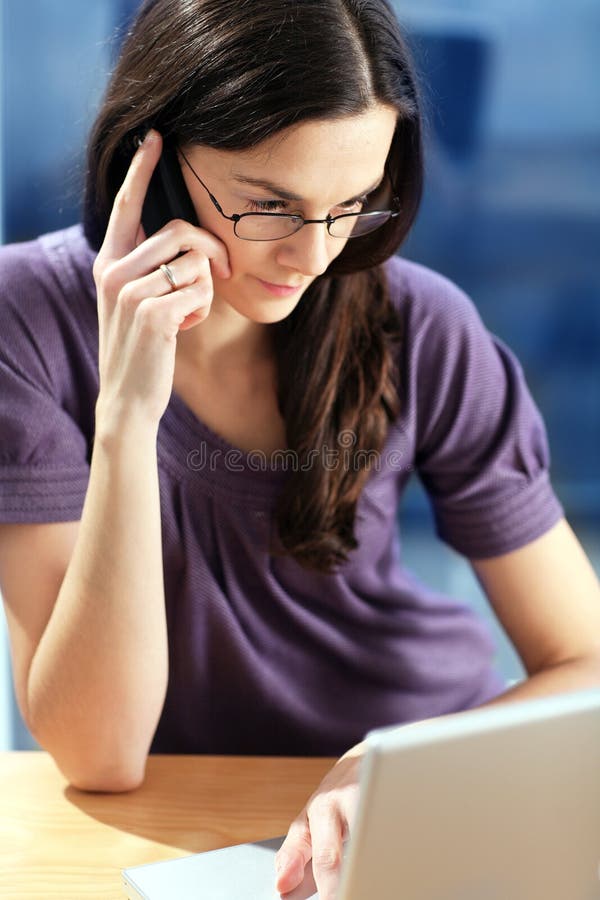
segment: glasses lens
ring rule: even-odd
[[[271,214],[243,214],[235,224],[234,230],[237,237],[247,240],[262,241],[276,240],[289,236],[297,231],[302,227],[303,221],[302,217]]]
[[[392,214],[391,211],[378,211],[370,213],[342,216],[335,219],[331,224],[329,230],[332,236],[343,238],[352,238],[361,236],[371,232],[377,229],[389,221]]]

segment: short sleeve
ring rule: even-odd
[[[77,354],[59,307],[66,302],[57,289],[59,282],[44,270],[41,251],[32,243],[3,248],[0,252],[0,521],[7,523],[70,521],[80,519],[89,476],[89,437],[76,419],[75,388],[69,390],[68,383],[75,384],[77,376],[69,370]]]
[[[437,531],[441,539],[468,558],[488,558],[512,551],[543,535],[564,513],[549,480],[550,455],[544,423],[528,389],[520,363],[506,345],[487,331],[470,299],[447,279],[435,275],[435,300],[427,311],[415,311],[414,334],[411,343],[411,378],[415,389],[416,437],[415,467],[432,502]]]

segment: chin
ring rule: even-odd
[[[252,296],[248,293],[235,292],[230,299],[225,293],[220,293],[220,299],[242,316],[247,319],[258,324],[271,324],[281,321],[291,314],[301,300],[306,288],[289,298],[263,297]]]
[[[260,324],[273,324],[283,320],[292,313],[301,298],[294,298],[294,301],[288,300],[270,301],[266,303],[256,303],[250,302],[240,305],[235,304],[234,308],[241,315],[253,322]]]

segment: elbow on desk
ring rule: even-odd
[[[67,776],[71,787],[84,792],[105,793],[124,793],[131,792],[138,789],[142,784],[144,779],[144,775],[139,776],[135,774],[110,772],[112,773],[84,773],[71,777]]]
[[[89,727],[81,734],[65,726],[59,728],[55,726],[49,731],[47,722],[38,723],[30,720],[27,724],[34,738],[43,750],[49,753],[60,771],[72,787],[85,792],[124,793],[138,789],[144,781],[147,761],[152,735],[127,728],[122,729]]]
[[[103,766],[88,766],[74,769],[70,767],[62,765],[57,761],[59,767],[71,786],[81,791],[90,792],[113,793],[124,793],[136,790],[142,785],[145,775],[145,760],[142,766],[134,767],[130,766],[126,767],[110,764]]]
[[[132,755],[127,749],[123,752],[117,752],[114,748],[101,755],[97,752],[82,750],[75,751],[73,747],[60,747],[52,746],[52,742],[46,741],[32,731],[40,746],[50,754],[58,768],[71,786],[79,790],[89,792],[118,793],[130,792],[139,788],[144,782],[147,757],[147,753],[141,757]]]

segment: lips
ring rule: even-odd
[[[273,295],[282,297],[289,296],[301,290],[303,284],[295,285],[281,284],[273,283],[257,278],[257,280],[264,289]]]

